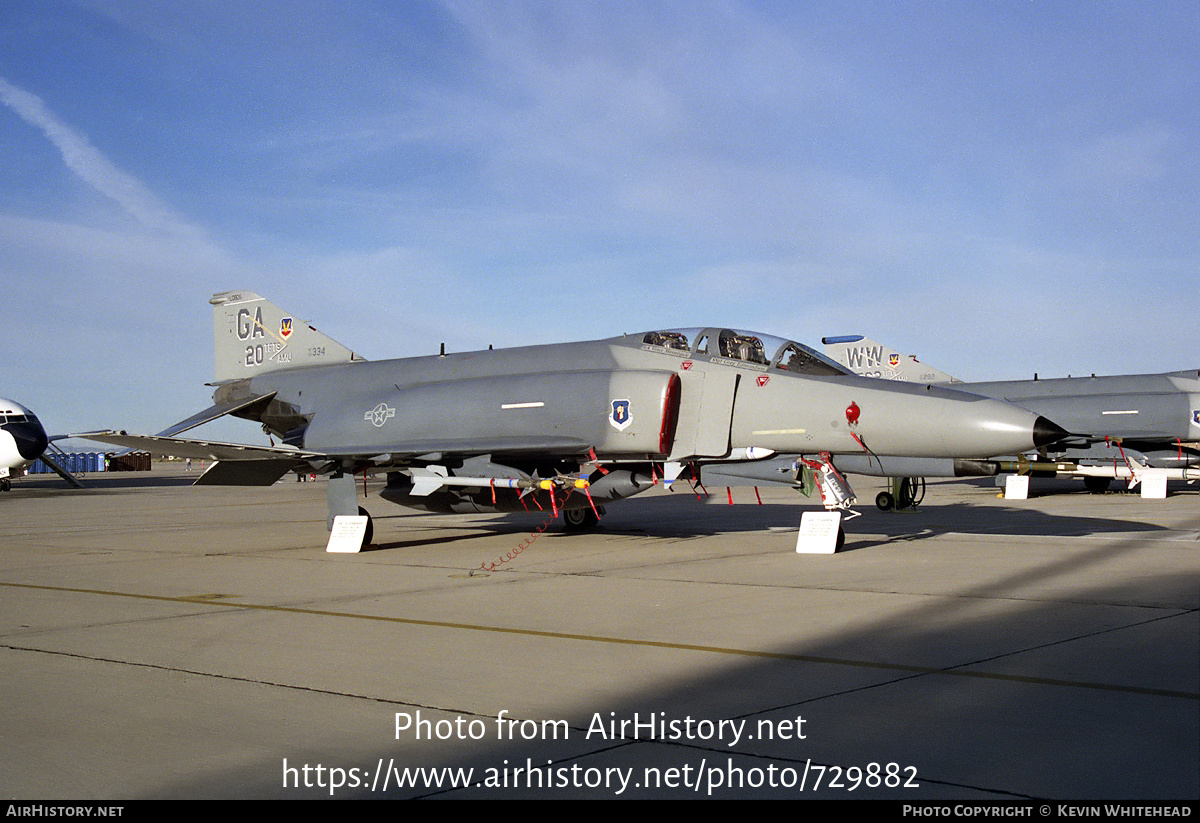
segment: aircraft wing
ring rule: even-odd
[[[259,446],[154,435],[130,435],[123,432],[106,430],[69,435],[74,437],[173,456],[207,460],[238,461],[274,459],[320,460],[330,458],[370,458],[380,455],[417,458],[432,454],[472,456],[482,454],[561,454],[565,456],[586,454],[592,445],[576,438],[551,436],[421,440],[406,441],[364,449],[360,447],[348,446],[317,452],[281,447]]]
[[[196,485],[271,485],[289,471],[307,468],[324,461],[354,458],[369,461],[383,457],[383,463],[411,458],[419,463],[429,460],[442,460],[446,455],[471,456],[485,454],[584,455],[591,445],[575,438],[549,436],[422,440],[393,443],[366,450],[361,447],[348,446],[322,452],[305,451],[286,447],[257,446],[156,435],[131,435],[123,432],[107,430],[75,434],[71,436],[127,448],[180,457],[216,461],[197,481]]]
[[[131,435],[114,431],[97,431],[77,434],[71,436],[123,447],[179,457],[215,461],[197,480],[195,485],[271,485],[289,471],[309,467],[311,461],[322,456],[290,448],[258,446],[152,435]]]
[[[211,441],[195,440],[157,435],[130,435],[123,432],[108,430],[74,434],[70,436],[128,448],[187,458],[218,461],[281,459],[302,460],[321,457],[317,454],[284,447],[257,446]]]
[[[528,454],[574,456],[586,455],[592,444],[577,438],[546,435],[533,437],[501,436],[482,438],[445,438],[403,441],[384,445],[365,452],[361,447],[348,446],[331,449],[321,454],[332,457],[349,457],[387,454],[402,457],[422,457],[435,454],[440,455],[473,456],[485,454],[508,455]]]

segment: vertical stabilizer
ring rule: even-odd
[[[219,383],[253,376],[264,372],[318,365],[324,365],[364,360],[347,348],[256,294],[244,291],[232,291],[215,294],[209,301],[213,306],[214,356],[214,382]]]
[[[855,373],[863,376],[919,383],[935,384],[961,382],[952,376],[918,361],[914,355],[902,355],[894,349],[859,335],[822,337],[826,355]]]

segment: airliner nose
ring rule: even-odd
[[[1037,416],[1033,426],[1033,441],[1038,449],[1061,440],[1070,435],[1066,430],[1042,416]]]
[[[19,423],[10,425],[7,430],[15,442],[18,451],[22,458],[32,461],[43,454],[48,444],[48,438],[41,425],[33,423]]]

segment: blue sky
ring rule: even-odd
[[[371,2],[163,2],[6,0],[0,7],[0,275],[5,285],[0,393],[34,408],[55,432],[104,427],[153,432],[209,404],[212,292],[255,290],[371,359],[464,349],[595,338],[654,327],[717,325],[755,329],[817,345],[823,335],[860,333],[888,343],[967,380],[1164,370],[1200,367],[1196,294],[1200,276],[1200,3],[1184,2]],[[234,436],[260,442],[255,426],[239,423]]]

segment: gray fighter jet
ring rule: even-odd
[[[152,437],[109,431],[77,435],[112,444],[217,461],[197,482],[204,484],[271,484],[290,471],[328,475],[328,518],[359,513],[354,474],[387,473],[383,498],[407,506],[442,512],[542,510],[563,515],[567,528],[585,528],[596,523],[603,505],[680,477],[698,482],[705,464],[759,460],[778,453],[807,455],[828,508],[847,508],[855,498],[833,466],[833,455],[869,453],[928,458],[979,458],[1040,448],[1067,434],[1051,421],[1011,404],[944,388],[898,384],[858,377],[802,344],[756,333],[717,328],[659,330],[599,340],[369,362],[258,295],[246,291],[214,294],[215,389],[212,406]],[[283,441],[283,446],[259,447],[184,439],[177,435],[225,414],[252,420]]]
[[[892,476],[959,476],[1013,471],[1046,475],[1061,474],[1082,476],[1089,491],[1105,491],[1115,477],[1135,485],[1145,469],[1164,469],[1172,479],[1200,479],[1200,370],[1134,375],[1073,377],[1000,382],[963,382],[884,345],[857,335],[823,338],[826,354],[856,373],[890,380],[950,386],[980,395],[1010,401],[1053,419],[1073,434],[1031,455],[1004,461],[961,461],[909,460],[885,467]],[[859,459],[838,460],[838,467],[848,472],[869,473]]]

